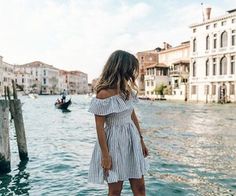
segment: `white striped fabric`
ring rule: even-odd
[[[106,178],[103,174],[103,169],[101,166],[101,154],[100,147],[97,140],[95,145],[90,165],[88,177],[89,182],[101,184],[104,180],[110,183],[127,180],[131,178],[141,178],[146,172],[148,168],[148,165],[143,155],[141,145],[139,134],[137,129],[131,118],[131,116],[133,109],[133,103],[137,101],[137,98],[132,94],[130,100],[124,101],[121,97],[117,95],[110,97],[106,99],[101,99],[93,98],[90,106],[89,111],[95,114],[100,115],[104,115],[106,120],[105,121],[106,125],[105,126],[106,137],[110,155],[112,159],[112,168],[109,172],[109,176]]]

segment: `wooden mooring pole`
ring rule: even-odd
[[[0,173],[5,173],[10,172],[11,169],[10,164],[10,149],[9,130],[9,108],[8,101],[6,100],[0,100]]]
[[[22,111],[21,107],[22,105],[20,100],[18,99],[17,98],[16,90],[14,80],[12,80],[13,91],[13,95],[14,99],[12,100],[10,100],[10,107],[12,111],[12,115],[13,117],[16,134],[17,140],[18,149],[20,160],[23,161],[28,160],[28,153],[26,140],[24,124],[23,119]]]

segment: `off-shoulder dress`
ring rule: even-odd
[[[101,152],[100,147],[98,141],[96,142],[92,156],[90,164],[88,178],[88,182],[100,184],[104,183],[104,180],[110,183],[127,180],[131,178],[139,179],[145,174],[148,168],[148,164],[144,158],[141,145],[140,136],[136,127],[134,123],[131,118],[131,115],[134,108],[134,103],[138,101],[138,100],[134,93],[131,93],[130,99],[124,100],[122,96],[116,95],[103,99],[99,99],[95,97],[91,100],[91,103],[89,108],[89,112],[98,115],[105,117],[105,131],[109,153],[111,157],[112,161],[112,168],[109,172],[108,177],[104,176],[103,168],[101,166]]]

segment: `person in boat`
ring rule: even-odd
[[[66,102],[66,90],[64,88],[62,95],[61,102],[64,103]]]

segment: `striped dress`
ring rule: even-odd
[[[108,98],[104,99],[93,98],[90,105],[89,112],[98,115],[105,116],[105,131],[109,153],[111,157],[112,161],[112,168],[109,172],[108,178],[104,176],[103,168],[101,166],[101,152],[100,147],[98,141],[96,142],[92,156],[89,169],[88,180],[90,182],[100,184],[104,183],[104,180],[110,183],[127,180],[131,178],[139,179],[146,173],[148,165],[143,155],[142,150],[139,133],[134,123],[131,118],[131,116],[133,109],[133,104],[137,101],[137,97],[132,92],[129,100],[125,100],[119,95],[112,96]]]

